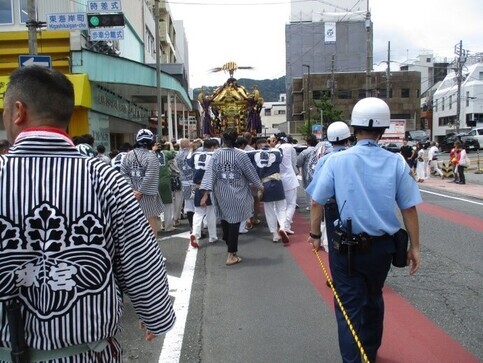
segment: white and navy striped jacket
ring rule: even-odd
[[[0,346],[9,347],[9,333],[4,306],[10,300],[18,298],[23,306],[27,343],[30,348],[48,350],[96,341],[114,336],[119,331],[119,321],[122,314],[122,293],[128,294],[139,317],[150,331],[156,334],[164,333],[174,325],[175,317],[169,296],[165,264],[155,238],[128,184],[120,174],[100,160],[82,156],[64,131],[50,128],[24,130],[19,136],[9,154],[0,156]]]

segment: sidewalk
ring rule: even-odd
[[[452,182],[453,178],[448,178],[442,179],[437,176],[432,176],[428,179],[424,180],[424,182],[418,184],[421,189],[431,189],[472,197],[483,200],[483,173],[479,174],[475,174],[475,170],[470,170],[465,172],[466,184],[462,185]]]

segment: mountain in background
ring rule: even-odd
[[[258,89],[265,102],[275,102],[279,101],[279,97],[281,93],[286,93],[285,86],[285,76],[282,77],[277,79],[268,80],[270,79],[260,80],[256,80],[244,78],[237,79],[237,83],[245,88],[248,93],[251,93],[256,85]],[[213,93],[219,86],[223,86],[223,83],[218,86],[203,86],[206,95],[212,95]],[[199,93],[201,92],[201,88],[195,88],[193,91],[193,99],[196,101]]]

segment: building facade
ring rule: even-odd
[[[432,110],[433,118],[433,139],[441,140],[447,133],[467,131],[476,126],[479,127],[483,126],[483,54],[478,54],[469,57],[463,71],[460,92],[458,98],[458,86],[457,75],[454,71],[450,71],[441,83],[433,96]],[[458,102],[459,102],[460,115],[457,114]]]
[[[324,97],[328,97],[336,110],[342,111],[342,121],[350,120],[353,106],[361,99],[366,97],[366,72],[340,72],[338,73],[319,73],[308,75],[293,80],[292,87],[293,91],[292,108],[293,117],[290,126],[290,132],[295,133],[298,128],[308,120],[313,124],[322,124],[324,132],[329,123],[336,120],[330,120],[323,116],[317,107],[316,102]],[[421,74],[415,71],[394,72],[391,76],[389,94],[387,95],[386,72],[371,72],[371,79],[374,96],[384,99],[390,107],[392,119],[406,119],[406,130],[415,130],[419,119]],[[329,86],[335,81],[336,86],[332,90]]]
[[[156,48],[155,18],[151,1],[146,0],[122,1],[122,10],[125,20],[125,25],[122,29],[123,36],[119,39],[93,40],[88,30],[59,31],[40,28],[37,32],[38,55],[51,55],[52,68],[62,71],[69,77],[74,84],[76,96],[76,109],[68,130],[71,136],[89,133],[94,135],[97,144],[104,144],[109,151],[124,142],[133,142],[136,131],[147,126],[160,135],[164,134],[177,139],[184,129],[178,122],[178,117],[187,117],[192,108],[192,102],[187,91],[187,82],[182,82],[177,73],[186,74],[182,66],[172,70],[173,74],[161,72],[159,76],[160,81],[161,111],[167,121],[164,125],[157,121],[158,107],[157,98],[158,90],[155,64]],[[0,14],[0,93],[8,83],[8,76],[15,68],[19,67],[18,58],[20,54],[29,54],[29,37],[25,24],[28,19],[24,18],[26,0],[11,0]],[[36,3],[37,19],[47,22],[62,13],[74,13],[85,14],[87,10],[87,0],[74,1],[45,0]],[[0,99],[0,110],[4,101]]]

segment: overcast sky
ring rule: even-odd
[[[190,67],[190,86],[194,89],[203,85],[210,86],[220,85],[227,79],[227,73],[209,73],[210,68],[219,67],[229,61],[234,61],[240,66],[253,66],[254,70],[241,70],[235,73],[235,78],[272,79],[282,77],[285,73],[285,25],[289,22],[290,8],[290,0],[167,0],[175,20],[183,20],[189,47]],[[387,59],[387,42],[391,41],[391,59],[400,62],[416,58],[420,54],[431,52],[438,57],[447,57],[449,61],[454,58],[454,46],[462,39],[464,48],[472,53],[483,52],[483,38],[482,34],[483,0],[408,0],[402,1],[370,0],[370,6],[374,28],[374,64]],[[397,69],[397,63],[393,63],[390,68]],[[338,3],[336,0],[321,3]]]

